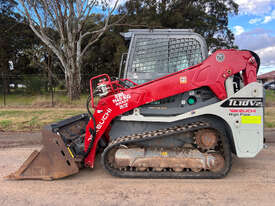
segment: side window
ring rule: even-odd
[[[137,38],[136,43],[134,54],[134,57],[132,66],[132,70],[135,72],[147,72],[151,73],[155,72],[166,73],[168,72],[167,60],[168,54],[168,39],[163,39],[159,38],[155,39],[147,38]]]
[[[202,56],[201,46],[199,42],[196,40],[192,38],[183,38],[179,39],[170,39],[169,42],[169,55],[168,59],[169,65],[169,73],[171,73],[184,69],[202,62],[203,57]]]

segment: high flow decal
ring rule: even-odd
[[[238,108],[243,107],[263,107],[263,98],[231,98],[229,99],[222,104],[221,107],[240,107]]]
[[[230,108],[229,110],[229,114],[227,115],[231,116],[235,116],[233,117],[240,116],[250,116],[256,113],[258,111],[255,109],[240,109]]]
[[[130,98],[131,100],[131,95],[129,94],[125,94],[122,92],[118,94],[115,94],[115,98],[112,100],[115,105],[118,106],[119,106],[120,109],[123,109],[128,107],[128,102]]]

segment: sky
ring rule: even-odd
[[[259,72],[261,74],[271,71],[275,70],[275,0],[234,0],[239,6],[239,14],[236,16],[231,16],[229,19],[229,25],[230,29],[234,32],[235,36],[235,44],[239,46],[239,49],[246,49],[251,50],[255,52],[260,56],[261,60],[261,66]]]
[[[234,0],[239,6],[239,14],[236,16],[230,16],[229,21],[229,26],[235,35],[235,44],[241,49],[246,49],[251,50],[255,52],[260,56],[261,62],[259,73],[260,74],[275,70],[275,0]],[[123,3],[127,0],[120,0],[120,3]],[[117,0],[110,0],[111,2],[115,2]]]

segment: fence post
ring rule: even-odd
[[[54,94],[53,83],[52,76],[50,77],[51,79],[51,102],[53,108],[54,106]]]
[[[2,84],[3,88],[3,95],[4,99],[3,97],[4,105],[5,107],[6,105],[6,90],[5,92],[6,88],[6,82],[4,78],[5,76],[4,77],[4,72],[2,72],[3,86]]]

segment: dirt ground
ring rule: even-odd
[[[212,205],[274,205],[275,199],[275,140],[275,130],[268,130],[266,133],[268,148],[263,150],[256,158],[248,159],[240,159],[234,158],[232,170],[226,178],[215,180],[199,180],[155,179],[124,179],[113,177],[103,170],[98,160],[94,169],[83,169],[79,174],[57,181],[35,181],[31,180],[23,181],[12,181],[1,178],[16,170],[30,154],[33,150],[40,148],[39,142],[41,138],[40,133],[0,133],[0,205],[24,205],[69,205],[108,205],[112,206],[121,205],[191,205],[197,205],[201,206]]]

